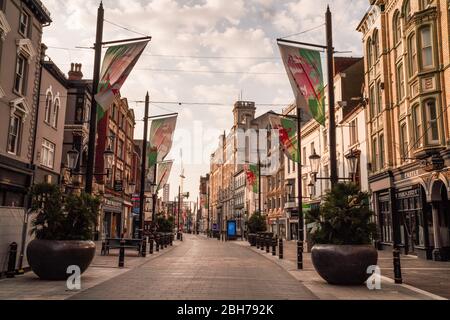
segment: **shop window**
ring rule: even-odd
[[[390,204],[389,195],[380,195],[379,198],[379,204],[378,202],[379,208],[380,221],[381,235],[381,241],[385,243],[393,243],[392,212],[390,208]]]

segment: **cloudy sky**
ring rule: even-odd
[[[333,13],[335,49],[342,51],[351,51],[348,56],[361,56],[361,36],[355,29],[369,6],[366,0],[294,0],[290,1],[256,0],[104,0],[105,18],[104,41],[149,35],[153,38],[122,90],[122,96],[127,97],[139,120],[143,118],[143,104],[139,103],[149,90],[151,101],[151,116],[179,111],[179,120],[173,150],[167,159],[177,159],[170,179],[172,200],[177,192],[181,165],[180,156],[181,147],[185,172],[185,191],[190,191],[192,201],[197,200],[199,177],[209,172],[209,157],[218,145],[218,137],[224,130],[228,132],[232,124],[232,105],[241,95],[244,100],[255,101],[258,106],[258,115],[270,110],[279,111],[294,99],[279,56],[275,39],[296,34],[288,39],[324,44],[325,26],[324,14],[328,3]],[[96,13],[100,0],[42,0],[52,14],[53,24],[44,30],[44,41],[49,47],[48,54],[65,73],[69,70],[71,61],[82,63],[85,77],[92,77],[93,59],[93,50],[76,48],[92,46],[95,38]],[[135,138],[142,138],[142,121],[138,121]],[[203,104],[171,104],[167,102],[198,103]]]

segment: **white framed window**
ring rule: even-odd
[[[55,148],[55,144],[52,143],[44,139],[42,144],[41,151],[41,165],[45,166],[45,167],[53,169],[54,168]]]
[[[420,29],[420,35],[421,57],[421,67],[424,69],[429,68],[433,66],[433,53],[432,36],[431,27],[429,26],[425,26]]]
[[[52,126],[55,128],[57,128],[58,123],[58,119],[60,107],[60,102],[59,98],[56,98],[53,107],[52,122]]]
[[[8,153],[16,155],[18,155],[20,138],[22,127],[22,117],[16,114],[13,114],[10,119],[10,122],[8,134],[8,144],[7,149]]]
[[[44,121],[49,124],[50,124],[51,113],[52,105],[53,98],[51,92],[48,92],[46,96],[45,111],[44,117]]]
[[[358,135],[358,119],[356,118],[350,122],[349,129],[350,142],[350,146],[352,146],[358,143],[359,142]]]
[[[20,54],[17,56],[16,69],[14,87],[15,92],[22,94],[24,93],[25,75],[27,62],[24,56]]]
[[[28,33],[30,21],[30,16],[24,11],[22,11],[20,15],[19,22],[19,32],[22,36],[27,37],[28,37]]]
[[[426,122],[427,130],[427,134],[428,142],[432,144],[438,144],[439,142],[439,136],[438,117],[437,112],[436,103],[434,99],[430,99],[426,101],[425,102],[425,107],[427,119],[427,124]]]

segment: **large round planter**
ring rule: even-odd
[[[341,285],[362,285],[371,275],[366,272],[369,266],[377,265],[378,255],[377,249],[370,245],[315,245],[312,249],[311,257],[314,266],[319,275],[330,284]]]
[[[66,273],[69,266],[78,266],[82,274],[89,266],[95,255],[95,243],[91,241],[63,241],[41,240],[35,240],[31,241],[27,248],[27,258],[30,266],[34,273],[44,280],[65,280],[71,275]]]

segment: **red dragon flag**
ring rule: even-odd
[[[259,192],[259,178],[258,180],[259,174],[258,165],[249,164],[251,165],[245,165],[245,170],[247,181],[247,187],[251,188],[254,194]]]
[[[149,41],[142,41],[133,43],[125,44],[109,47],[104,57],[98,89],[98,93],[95,96],[98,107],[97,108],[97,121],[101,120],[108,109],[113,102],[115,97],[118,95],[121,88],[145,49]]]
[[[278,130],[279,140],[282,145],[283,150],[286,156],[291,160],[295,162],[300,163],[300,153],[298,149],[297,136],[297,125],[296,120],[290,119],[286,117],[271,115],[270,120],[271,125],[274,130]]]
[[[319,51],[279,44],[280,51],[296,100],[297,106],[304,111],[305,114],[315,119],[320,125],[325,125],[325,98],[324,94],[325,90],[324,86],[323,77],[322,65]]]

